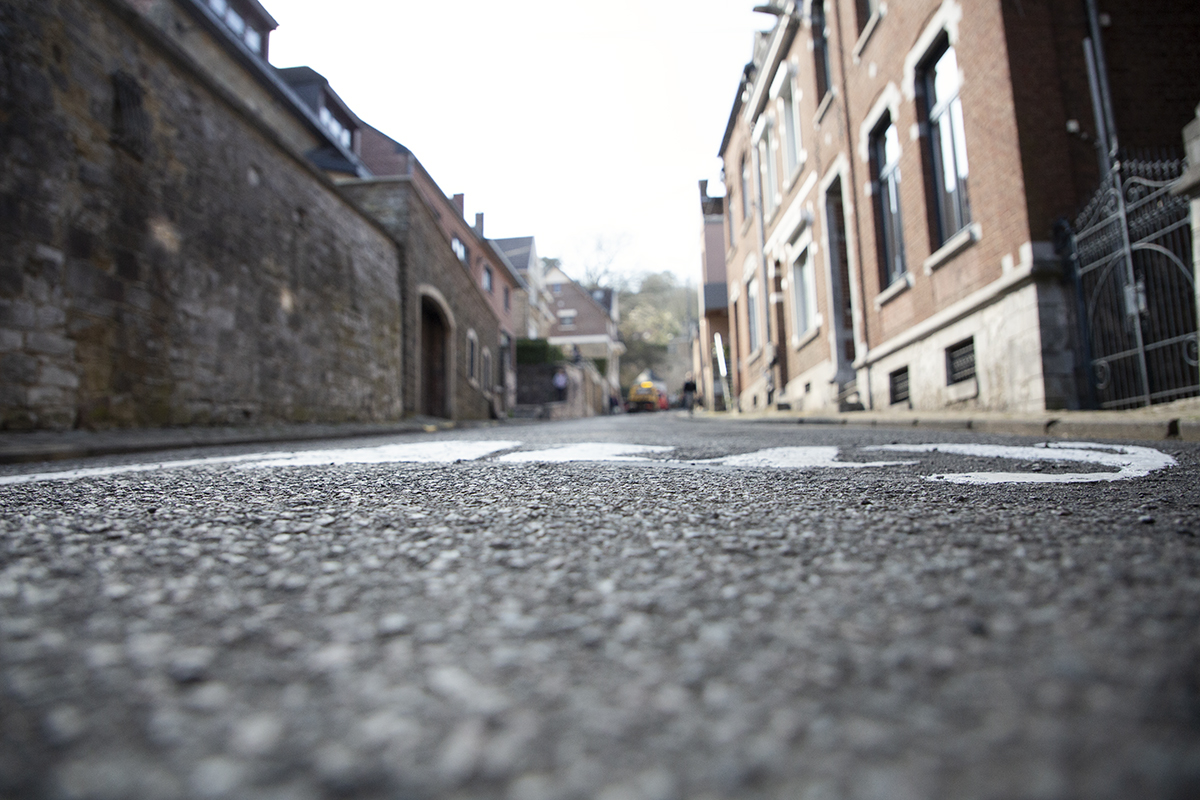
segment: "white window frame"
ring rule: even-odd
[[[753,215],[752,200],[754,195],[753,176],[753,159],[748,148],[742,155],[741,162],[741,184],[742,200],[741,204],[742,212],[742,228],[744,229]]]
[[[762,337],[759,328],[759,318],[761,313],[760,304],[760,293],[758,276],[753,276],[746,282],[746,296],[747,340],[751,357],[758,353],[762,346]]]
[[[945,43],[945,48],[935,45],[924,64],[921,77],[924,85],[924,98],[928,119],[928,130],[925,145],[930,161],[937,239],[935,249],[945,244],[972,223],[969,193],[967,184],[969,172],[961,93],[963,81],[955,47],[944,39],[939,39],[939,44]],[[935,91],[933,70],[948,55],[955,66],[954,87],[943,97],[932,96]],[[954,188],[948,189],[946,185],[953,172]]]
[[[815,254],[812,247],[802,247],[795,252],[791,260],[789,270],[789,291],[792,308],[792,319],[794,328],[793,344],[798,347],[808,342],[818,330],[822,321],[817,309],[817,295],[815,265]]]
[[[452,236],[451,243],[451,248],[455,255],[464,265],[468,263],[468,254],[466,246],[458,236]]]
[[[785,178],[785,188],[790,188],[803,169],[807,160],[807,153],[803,147],[802,129],[799,105],[804,93],[797,87],[795,64],[788,63],[782,64],[772,84],[770,96],[775,106],[775,112],[768,120],[768,126],[774,125],[776,119],[781,120],[783,130],[770,138],[782,140],[775,144],[776,149],[782,151],[783,159],[783,174]],[[763,133],[770,136],[769,131]],[[782,197],[777,198],[782,202]]]
[[[780,189],[778,167],[778,134],[773,132],[775,122],[773,113],[768,113],[760,118],[755,130],[754,145],[758,158],[760,196],[762,200],[762,212],[764,222],[771,220],[780,207],[782,200]]]

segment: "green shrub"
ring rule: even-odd
[[[535,339],[519,339],[516,343],[516,362],[520,365],[547,364],[557,362],[564,359],[563,353],[560,347],[552,345],[547,340]]]

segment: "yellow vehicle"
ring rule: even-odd
[[[634,384],[629,391],[629,411],[641,410],[648,411],[665,410],[669,407],[666,386],[664,382],[646,380]]]

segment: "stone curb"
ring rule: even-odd
[[[16,433],[0,434],[0,464],[23,463],[201,447],[292,442],[418,433],[465,427],[479,427],[497,424],[493,422],[452,423],[443,419],[417,419],[396,423],[374,424],[339,424],[289,425],[248,428],[191,428],[92,432],[82,431]]]
[[[783,414],[766,414],[740,417],[748,421],[857,427],[916,428],[926,430],[971,430],[979,433],[1072,439],[1167,441],[1200,442],[1200,419],[1188,419],[1175,417],[1118,419],[1110,417],[1088,418],[1085,411],[1063,417],[1014,417],[900,416],[878,415],[860,417],[852,413],[821,417],[806,417]],[[711,414],[707,418],[714,419],[720,415]]]

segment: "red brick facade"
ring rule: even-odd
[[[735,394],[744,410],[776,405],[797,408],[974,406],[1000,410],[1077,407],[1079,381],[1072,290],[1051,244],[1054,221],[1077,210],[1097,186],[1098,173],[1092,108],[1082,42],[1090,33],[1085,2],[1066,0],[1029,4],[927,0],[880,2],[870,20],[858,19],[858,4],[821,0],[778,0],[776,27],[760,35],[736,98],[722,146],[727,188],[726,239]],[[1128,146],[1174,145],[1200,94],[1195,42],[1200,32],[1200,6],[1157,1],[1152,10],[1127,0],[1097,0],[1118,129]]]

